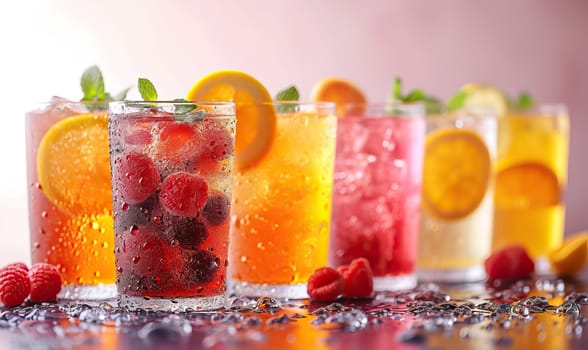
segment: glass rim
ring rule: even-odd
[[[552,116],[553,117],[557,117],[563,115],[568,115],[568,109],[566,104],[560,103],[538,103],[531,107],[526,109],[510,109],[506,111],[506,116],[514,116],[512,115],[527,117],[535,117],[539,116],[546,117]]]
[[[139,106],[146,105],[144,106],[153,105],[189,105],[220,106],[236,106],[235,102],[227,101],[185,101],[163,100],[150,101],[138,100],[126,100],[122,101],[112,101],[107,104],[120,105],[135,105]]]
[[[273,105],[271,106],[280,105],[291,105],[306,106],[329,107],[335,107],[336,103],[335,102],[323,101],[298,101],[278,100],[274,100],[276,101],[272,101],[260,102],[256,104],[265,105]]]
[[[384,101],[372,102],[358,102],[346,103],[341,106],[345,114],[338,116],[341,118],[351,117],[374,118],[413,118],[424,117],[426,114],[426,105],[421,102]],[[355,113],[347,112],[359,108],[363,108],[362,113]]]

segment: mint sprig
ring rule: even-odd
[[[206,114],[204,110],[197,110],[197,105],[183,98],[173,99],[173,102],[178,102],[174,104],[174,116],[177,121],[191,122],[203,119]],[[138,78],[138,89],[144,101],[153,102],[158,99],[158,93],[153,83],[148,78]]]
[[[103,76],[101,71],[95,64],[84,71],[80,80],[80,84],[83,94],[81,102],[99,102],[120,101],[125,99],[130,88],[127,88],[113,96],[106,91]],[[90,103],[85,106],[90,110],[98,110],[107,109],[106,103],[100,104],[92,104]]]
[[[462,108],[469,93],[465,91],[459,91],[454,95],[450,98],[446,104],[447,109],[450,111],[454,111]]]
[[[297,88],[293,85],[292,85],[280,91],[275,95],[274,100],[279,101],[298,101],[300,96]],[[277,112],[281,113],[294,112],[296,108],[295,104],[290,105],[288,104],[284,104],[277,107]]]
[[[158,97],[158,94],[152,82],[145,78],[138,78],[138,87],[141,97],[146,101],[156,101]]]
[[[397,77],[394,82],[392,92],[392,101],[397,101],[407,103],[422,102],[425,106],[427,114],[434,113],[439,113],[441,108],[441,104],[440,100],[428,94],[422,89],[415,89],[410,91],[404,95],[403,92],[403,84],[401,79]]]
[[[535,103],[533,98],[528,92],[524,91],[520,93],[519,94],[518,98],[514,101],[513,106],[515,109],[522,110],[529,109],[533,107]]]

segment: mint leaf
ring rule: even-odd
[[[95,65],[86,69],[83,73],[81,78],[80,85],[84,94],[82,101],[101,101],[105,99],[105,91],[103,77],[101,72],[99,68]]]
[[[427,97],[426,93],[422,90],[413,90],[407,94],[402,100],[404,101],[402,102],[409,102],[424,101]]]
[[[451,97],[447,103],[447,106],[448,110],[453,111],[462,108],[466,99],[468,95],[468,92],[464,91],[460,91]]]
[[[175,99],[172,101],[176,102],[180,102],[180,104],[176,104],[175,107],[175,113],[180,114],[186,114],[192,111],[197,108],[197,104],[191,103],[187,104],[186,102],[190,102],[189,100],[183,99],[179,98],[181,99]]]
[[[278,101],[298,101],[299,99],[299,93],[296,87],[292,85],[282,90],[277,93],[274,99]]]
[[[518,109],[522,110],[532,108],[534,105],[534,100],[530,94],[526,92],[522,91],[519,95],[516,102],[515,107]]]
[[[130,89],[131,88],[127,88],[123,90],[116,94],[112,97],[111,96],[111,100],[118,101],[120,101],[125,100]]]
[[[396,78],[394,82],[393,89],[393,97],[397,100],[403,101],[402,92],[402,81],[400,78]]]
[[[138,88],[142,98],[146,101],[156,101],[158,97],[157,91],[156,90],[154,86],[148,79],[144,78],[138,78]]]

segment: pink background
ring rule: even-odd
[[[279,1],[275,0],[157,1],[140,0],[126,1],[105,0],[92,3],[72,0],[13,2],[0,10],[0,31],[4,45],[0,59],[0,92],[4,98],[3,114],[4,132],[0,140],[0,155],[5,164],[0,176],[0,263],[28,259],[28,245],[23,118],[28,103],[47,100],[52,94],[80,99],[79,78],[85,67],[98,63],[105,76],[107,90],[113,92],[135,83],[137,76],[147,77],[154,81],[163,98],[182,97],[199,77],[214,70],[230,68],[248,72],[265,84],[272,93],[290,84],[295,84],[306,99],[314,82],[328,76],[342,76],[356,82],[373,101],[386,99],[395,76],[404,78],[406,88],[422,88],[442,98],[450,97],[463,83],[482,81],[496,84],[512,95],[528,88],[538,100],[568,104],[572,122],[566,233],[588,228],[588,193],[586,152],[588,148],[588,66],[588,0],[496,0],[492,1],[446,0]]]

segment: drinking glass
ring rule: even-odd
[[[418,275],[421,280],[443,282],[464,282],[482,280],[485,276],[483,260],[490,255],[492,239],[494,174],[496,154],[496,119],[493,110],[475,109],[465,109],[457,111],[427,116],[427,132],[424,155],[422,197],[422,216],[420,232]]]
[[[509,111],[498,123],[498,144],[497,173],[495,189],[495,200],[493,249],[499,249],[510,244],[522,244],[537,262],[537,272],[548,272],[547,254],[562,244],[564,233],[564,223],[565,211],[563,196],[567,180],[569,136],[569,118],[565,105],[541,105],[536,108],[523,111]]]
[[[276,102],[263,107],[275,108],[277,123],[274,139],[263,157],[255,165],[235,171],[233,184],[234,198],[231,217],[230,276],[233,291],[240,295],[258,296],[263,295],[278,297],[307,298],[306,282],[314,270],[327,264],[336,127],[335,105],[330,103]]]
[[[29,217],[32,263],[46,262],[58,267],[64,285],[58,296],[59,299],[81,300],[98,300],[116,298],[115,282],[114,245],[110,167],[108,155],[108,107],[106,103],[74,102],[59,98],[52,98],[50,102],[39,104],[25,116]]]
[[[331,233],[330,242],[330,265],[335,266],[346,265],[356,258],[362,257],[368,260],[374,275],[374,287],[376,291],[410,288],[416,286],[416,276],[415,272],[420,213],[423,146],[425,131],[424,106],[420,104],[390,104],[348,105],[338,119]]]
[[[235,107],[234,103],[125,101],[110,104],[110,158],[112,173],[115,247],[119,304],[130,309],[147,308],[170,311],[187,309],[202,310],[218,309],[223,306],[226,281],[232,170],[235,128]]]

